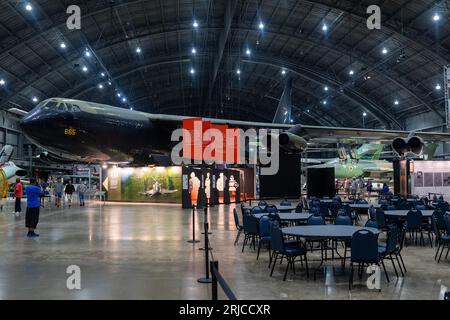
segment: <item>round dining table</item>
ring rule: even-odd
[[[385,216],[401,218],[406,218],[408,213],[411,210],[390,210],[388,211],[384,211]],[[424,218],[428,218],[431,217],[434,212],[434,210],[421,210],[421,212]]]
[[[278,212],[291,212],[296,209],[296,205],[291,205],[285,206],[279,205],[275,205],[277,208]],[[245,205],[247,206],[243,206],[242,209],[244,211],[252,211],[250,210],[256,206],[251,206]],[[271,205],[270,203],[269,205]]]
[[[289,213],[279,212],[281,213],[277,213],[280,218],[281,221],[293,222],[294,221],[303,221],[308,220],[311,215],[312,214],[306,213]],[[267,216],[269,214],[267,213],[262,213],[258,214],[254,214],[253,216],[259,219],[263,216]]]
[[[306,226],[298,226],[282,228],[282,232],[286,235],[300,237],[304,238],[325,239],[342,240],[346,240],[351,239],[355,232],[363,229],[368,230],[375,234],[381,233],[381,231],[377,229],[373,228],[369,228],[358,226],[336,225],[310,225]]]

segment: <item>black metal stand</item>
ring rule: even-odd
[[[205,229],[202,233],[204,236],[206,232],[209,235],[213,233],[209,232],[208,214],[208,209],[206,206],[204,209],[204,223]],[[208,247],[210,242],[205,242],[205,247],[202,247],[198,249],[201,250],[205,250],[206,246],[206,243],[208,243]],[[213,250],[211,249],[213,248],[209,247],[208,250]],[[205,241],[207,238],[208,237],[205,237]]]
[[[186,241],[189,243],[196,244],[194,243],[199,243],[200,241],[195,239],[195,205],[193,205],[192,210],[192,240]]]
[[[207,208],[204,208],[205,212],[204,231],[204,237],[205,245],[204,243],[205,257],[205,269],[206,277],[204,278],[199,278],[197,281],[200,283],[210,283],[213,281],[210,277],[210,273],[209,254],[209,250],[212,248],[209,248],[209,243],[208,232],[209,226],[207,218]]]
[[[219,268],[218,261],[211,261],[210,263],[210,267],[212,271],[211,273],[212,279],[212,300],[218,300],[218,283],[217,278],[213,269],[214,268],[218,271]]]

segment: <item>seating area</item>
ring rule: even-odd
[[[447,210],[449,205],[443,201],[432,202],[425,199],[380,198],[377,202],[369,202],[363,199],[343,202],[338,196],[332,199],[301,199],[301,201],[259,201],[257,205],[241,204],[241,216],[243,224],[239,224],[238,211],[234,212],[236,227],[239,233],[241,229],[245,235],[242,245],[242,254],[250,254],[256,251],[256,258],[262,262],[261,254],[264,249],[268,251],[267,259],[270,277],[277,277],[273,272],[279,268],[283,275],[280,280],[304,278],[309,281],[311,272],[316,282],[327,267],[339,277],[347,277],[350,291],[354,286],[354,273],[356,266],[359,280],[365,287],[368,268],[379,269],[384,275],[385,283],[390,283],[394,277],[397,281],[409,276],[402,253],[404,249],[415,250],[428,246],[435,250],[434,257],[425,255],[422,259],[435,260],[436,265],[448,259],[450,248],[450,214]],[[246,246],[254,250],[245,250]]]

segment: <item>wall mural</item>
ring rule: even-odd
[[[107,171],[108,183],[108,200],[115,201],[145,202],[156,203],[181,203],[181,195],[182,191],[181,180],[181,167],[173,166],[175,167],[152,167],[130,168],[112,168]]]

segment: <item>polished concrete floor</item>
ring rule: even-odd
[[[13,203],[7,203],[0,215],[0,299],[210,299],[210,285],[196,283],[198,278],[204,276],[204,257],[199,244],[193,245],[185,242],[191,238],[191,212],[176,205],[99,204],[94,202],[83,208],[77,206],[63,209],[50,208],[42,209],[40,223],[37,231],[42,236],[34,239],[25,238],[24,213],[18,217],[11,213]],[[219,261],[219,268],[239,299],[442,299],[444,292],[450,291],[450,258],[438,264],[434,261],[434,248],[414,246],[405,248],[404,258],[408,271],[406,278],[396,279],[391,264],[387,264],[391,277],[391,283],[387,284],[383,276],[381,292],[369,290],[362,282],[349,292],[347,274],[342,274],[338,261],[329,262],[325,273],[318,276],[317,280],[307,279],[305,273],[298,267],[296,276],[290,274],[286,282],[281,281],[285,264],[276,268],[273,277],[269,277],[268,254],[264,250],[258,262],[254,250],[247,247],[243,254],[240,247],[233,245],[236,234],[232,212],[233,206],[220,206],[211,209],[211,242],[214,258]],[[69,265],[78,265],[81,270],[81,290],[69,290],[65,284],[70,275],[65,272]],[[199,238],[203,222],[203,213],[199,213],[196,225]],[[308,255],[309,261],[319,257],[315,253]],[[310,268],[318,265],[318,261],[310,261]]]

